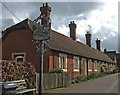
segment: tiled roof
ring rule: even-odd
[[[89,58],[95,59],[107,62],[113,63],[113,61],[105,54],[103,52],[88,46],[80,42],[76,41],[71,38],[59,33],[55,31],[51,30],[51,38],[48,44],[49,48],[51,48],[51,49],[67,53],[84,57]],[[33,25],[31,20],[27,19],[23,21],[5,30],[3,34],[3,38],[2,36],[3,40],[4,40],[4,39],[8,33],[15,29],[24,28],[26,28],[31,29],[27,27],[32,27],[32,25]]]
[[[71,38],[57,32],[52,30],[51,36],[52,35],[50,40],[49,43],[49,47],[52,49],[63,52],[69,53],[71,54],[80,56],[90,58],[99,60],[107,62],[113,62],[108,56],[101,51],[98,50],[88,46],[78,41],[75,41]]]

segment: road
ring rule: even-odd
[[[118,78],[118,74],[114,74],[110,75],[99,78],[87,81],[87,82],[75,84],[70,86],[71,87],[63,88],[62,88],[51,90],[46,91],[45,93],[118,93],[118,85],[119,87],[118,82],[119,79],[120,81],[120,78]]]

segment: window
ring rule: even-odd
[[[64,70],[62,71],[67,71],[67,55],[62,53],[60,53],[59,56],[59,65],[60,69]]]
[[[92,71],[92,61],[90,59],[88,62],[88,71]]]
[[[74,71],[79,71],[79,57],[74,56],[74,62],[73,60],[74,64]]]
[[[95,61],[94,66],[95,71],[97,71],[97,64],[98,66],[97,61]]]
[[[17,56],[15,59],[15,61],[20,62],[24,62],[24,57],[22,56]]]
[[[17,62],[25,62],[26,58],[26,53],[12,53],[12,60],[16,61]]]
[[[81,58],[81,76],[84,76],[85,75],[86,77],[87,73],[87,62],[86,58]]]
[[[83,66],[84,74],[86,77],[87,73],[87,63],[86,58],[83,58]]]

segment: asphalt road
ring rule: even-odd
[[[119,85],[118,84],[118,79],[120,82],[120,78],[117,77],[120,77],[120,75],[118,74],[113,74],[111,75],[105,76],[100,78],[91,80],[83,83],[80,83],[72,85],[71,86],[66,88],[61,88],[52,90],[48,90],[44,92],[46,93],[118,93],[119,89],[118,91]]]

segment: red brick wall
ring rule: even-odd
[[[52,50],[50,50],[49,55],[50,55],[49,58],[49,71],[53,71],[54,69],[58,69],[56,70],[60,69],[59,66],[59,52]]]
[[[80,76],[80,75],[79,71],[74,71],[74,77]]]
[[[54,70],[54,66],[57,70],[61,69],[59,67],[59,52],[57,51],[52,51],[54,50],[50,51],[49,62],[49,71],[53,71]],[[73,71],[73,55],[67,54],[67,71],[72,77],[76,77],[76,76],[80,75],[79,71]],[[55,63],[55,67],[54,65]]]
[[[69,54],[67,56],[67,69],[68,73],[70,73],[72,77],[74,76],[73,67],[73,56]]]
[[[49,73],[51,70],[52,72],[54,68],[53,65],[53,52],[48,53],[50,54],[49,57]]]
[[[53,59],[55,63],[56,67],[56,69],[59,69],[59,52],[55,51],[53,51],[53,55],[54,55]]]
[[[12,60],[12,53],[19,53],[23,52],[26,53],[26,61],[28,62],[32,62],[35,66],[37,70],[37,72],[39,72],[40,64],[40,58],[39,54],[36,50],[35,44],[32,42],[32,32],[28,31],[27,29],[23,28],[24,29],[14,30],[8,34],[5,38],[2,43],[2,59],[8,60]],[[47,71],[48,71],[47,68],[48,70],[48,66],[46,64],[45,70]]]

